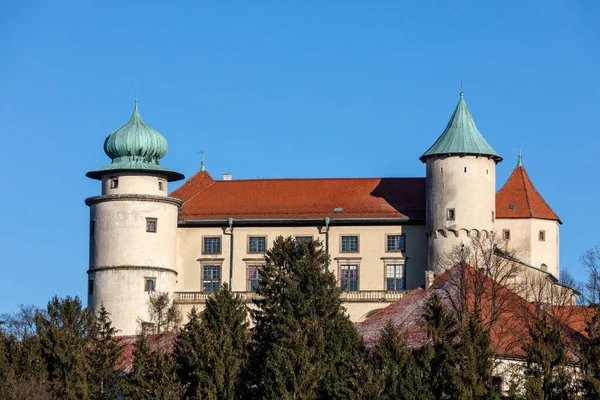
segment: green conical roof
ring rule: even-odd
[[[128,122],[107,137],[104,144],[104,152],[111,158],[112,163],[108,165],[87,173],[86,176],[95,179],[101,179],[104,174],[108,172],[126,171],[149,172],[154,172],[166,175],[169,181],[184,179],[184,175],[160,166],[160,159],[165,156],[168,150],[168,145],[166,139],[160,133],[144,123],[138,111],[138,105],[136,100],[133,114]]]
[[[478,155],[490,157],[499,163],[502,159],[489,144],[478,130],[468,109],[464,99],[463,93],[461,91],[459,101],[453,114],[445,130],[437,140],[420,158],[421,161],[425,162],[427,158],[434,156],[451,155]]]

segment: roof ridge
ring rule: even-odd
[[[426,179],[426,177],[319,177],[315,178],[263,178],[251,179],[253,178],[245,179],[219,180],[213,180],[220,183],[226,182],[227,183],[238,182],[246,182],[269,181],[288,181],[301,180],[305,181],[312,180],[364,180],[389,179]]]

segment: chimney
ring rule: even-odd
[[[431,287],[433,283],[434,279],[434,272],[431,270],[426,270],[425,273],[425,290],[429,290]]]
[[[232,174],[223,174],[223,180],[226,181],[231,181],[233,178]]]

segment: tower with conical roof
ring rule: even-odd
[[[520,260],[534,267],[548,272],[558,279],[560,274],[559,259],[559,229],[562,222],[558,216],[535,188],[523,164],[521,152],[519,153],[517,165],[508,179],[496,195],[496,209],[497,215],[496,228],[506,249],[513,250]]]
[[[443,255],[456,246],[466,242],[470,235],[489,234],[494,230],[495,214],[495,178],[496,164],[503,160],[488,143],[477,128],[465,102],[464,96],[461,89],[459,101],[445,130],[435,142],[419,159],[426,164],[426,231],[428,239],[428,269],[437,273],[441,272]]]
[[[104,152],[113,160],[110,164],[87,173],[87,177],[102,181],[102,194],[85,200],[90,209],[90,255],[88,275],[88,303],[95,313],[103,304],[110,313],[114,325],[122,335],[136,334],[139,330],[141,321],[147,321],[148,295],[154,291],[174,293],[177,280],[176,258],[177,254],[177,213],[182,201],[168,196],[168,182],[183,179],[183,175],[160,165],[160,159],[166,155],[168,146],[164,137],[145,123],[140,116],[136,99],[133,115],[127,123],[109,135],[104,142]]]

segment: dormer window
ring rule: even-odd
[[[110,180],[110,189],[114,189],[118,188],[118,177],[111,177]]]
[[[510,205],[509,203],[509,209],[512,210],[516,210],[516,205],[511,203]]]

